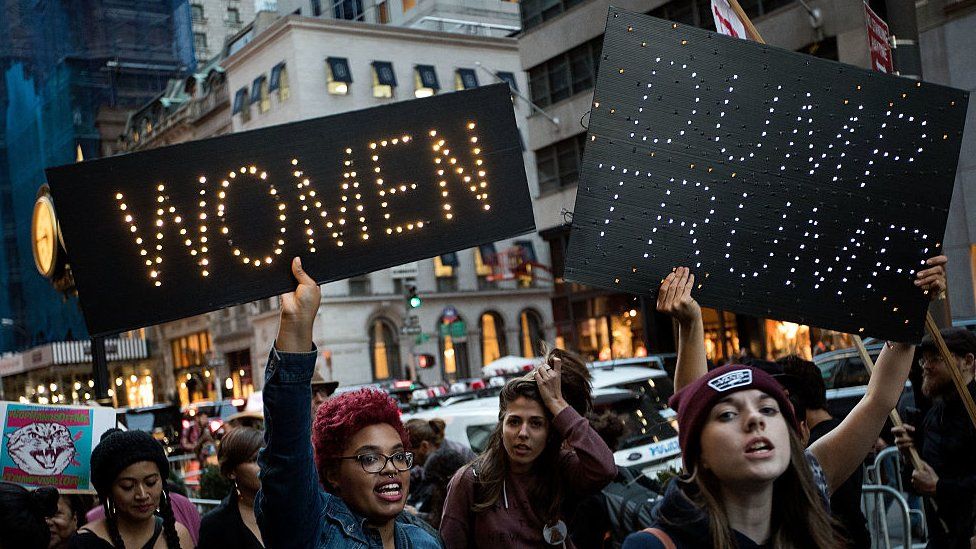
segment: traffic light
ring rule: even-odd
[[[408,297],[407,298],[408,304],[411,309],[419,308],[422,304],[422,300],[420,296],[418,296],[416,286],[407,286]]]
[[[435,366],[435,359],[434,355],[430,354],[417,354],[416,357],[417,366],[422,369],[430,368]]]

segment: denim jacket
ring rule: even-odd
[[[317,354],[315,350],[307,353],[285,353],[272,349],[267,366],[263,391],[266,447],[259,454],[260,476],[263,485],[255,500],[255,512],[265,545],[270,549],[300,548],[305,549],[382,549],[383,545],[378,532],[365,526],[365,519],[351,510],[341,498],[328,493],[321,488],[314,464],[311,437],[311,379]],[[396,521],[394,531],[396,549],[438,549],[442,546],[435,538],[418,526]]]

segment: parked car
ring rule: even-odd
[[[856,348],[846,348],[820,354],[814,357],[814,362],[820,369],[826,386],[828,411],[836,418],[842,419],[847,416],[860,399],[865,395],[870,375]],[[899,408],[914,407],[914,395],[910,381],[906,381]],[[864,346],[873,360],[877,360],[884,343],[869,343]]]
[[[666,403],[674,388],[664,370],[635,366],[613,367],[593,369],[593,397],[595,411],[611,410],[622,416],[629,429],[627,436],[621,441],[620,448],[614,455],[616,463],[621,466],[639,466],[649,475],[662,470],[680,468],[680,450],[677,439],[675,414]],[[404,421],[413,418],[441,418],[446,422],[445,438],[470,446],[476,453],[484,450],[486,443],[498,420],[499,402],[496,387],[495,394],[488,396],[472,396],[467,399],[444,404],[439,407],[404,415]]]

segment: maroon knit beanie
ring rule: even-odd
[[[798,424],[791,404],[781,385],[770,375],[760,369],[741,365],[727,365],[713,370],[675,393],[669,401],[669,406],[677,412],[680,448],[685,469],[690,471],[700,452],[700,435],[712,408],[718,401],[735,392],[752,389],[760,390],[775,399],[788,424],[798,431]]]

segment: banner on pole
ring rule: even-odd
[[[293,290],[290,258],[301,255],[305,270],[320,284],[523,234],[535,228],[509,89],[504,83],[428,98],[49,169],[47,173],[89,332],[104,335],[181,318]]]
[[[728,36],[749,40],[750,38],[742,22],[727,0],[711,0],[712,13],[717,31],[719,33]]]
[[[24,404],[0,401],[0,425],[2,429],[0,440],[0,480],[19,484],[31,488],[50,486],[66,493],[95,491],[90,481],[90,457],[102,434],[116,424],[114,408],[101,408]]]
[[[591,115],[566,262],[565,279],[642,295],[655,294],[663,277],[675,266],[689,266],[697,276],[696,296],[703,305],[857,334],[914,342],[921,340],[928,300],[913,283],[926,258],[940,254],[963,133],[969,94],[961,90],[895,77],[611,8]]]
[[[867,2],[864,2],[865,18],[872,68],[877,71],[889,74],[893,73],[892,53],[889,27],[870,7]]]

